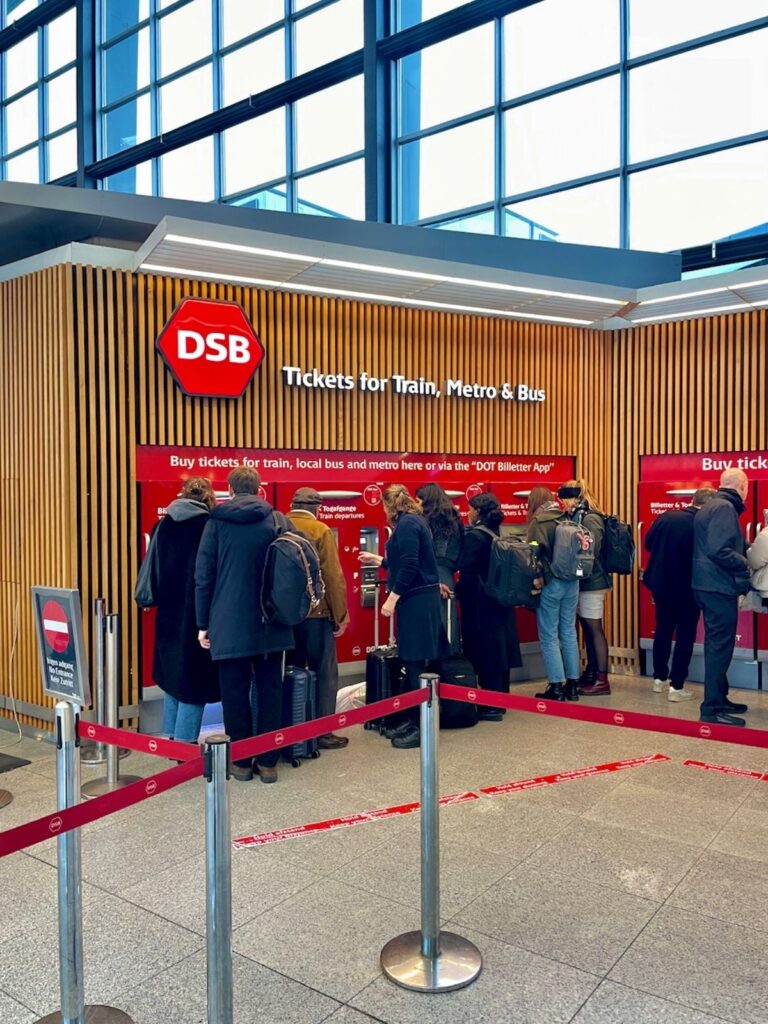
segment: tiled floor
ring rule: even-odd
[[[648,754],[665,753],[670,761],[446,807],[442,812],[442,921],[480,947],[485,967],[476,984],[460,992],[430,997],[400,990],[381,975],[378,956],[387,939],[419,925],[419,816],[394,817],[316,836],[233,852],[235,1021],[239,1024],[366,1024],[481,1024],[766,1024],[768,1020],[768,879],[768,782],[684,767],[686,758],[768,773],[768,756],[760,749],[511,713],[503,721],[441,736],[441,791],[451,793]],[[197,781],[85,828],[83,838],[83,900],[87,1000],[119,1006],[138,1024],[202,1024],[206,1019],[203,782]],[[375,734],[354,728],[348,749],[330,752],[296,770],[281,766],[278,786],[231,783],[233,835],[242,836],[418,799],[418,751],[397,751]],[[29,1024],[58,1006],[55,843],[49,842],[0,860],[0,1023]],[[28,758],[31,764],[0,776],[15,801],[0,812],[0,831],[54,809],[53,747],[0,731],[0,752]],[[698,703],[671,705],[644,680],[616,677],[613,696],[591,703],[681,717],[696,718]],[[751,726],[768,729],[768,695],[744,692]],[[133,753],[124,770],[146,777],[168,763]],[[83,768],[84,781],[100,770]]]

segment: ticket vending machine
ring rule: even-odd
[[[755,615],[757,624],[756,635],[756,655],[761,671],[761,680],[763,688],[768,688],[768,646],[768,613],[760,613]],[[755,490],[756,509],[754,535],[768,528],[768,480],[762,480],[757,483]]]
[[[686,508],[697,488],[709,484],[717,485],[719,468],[727,457],[702,454],[674,456],[645,456],[641,461],[641,480],[638,491],[638,544],[641,572],[647,567],[649,557],[644,547],[644,538],[654,521],[667,510]],[[757,616],[752,612],[740,612],[733,661],[728,674],[729,683],[736,688],[761,689],[761,671],[756,652],[758,637]],[[640,582],[639,611],[641,666],[644,675],[652,675],[653,668],[651,653],[655,631],[655,615],[651,592]],[[747,544],[753,536],[756,522],[757,493],[764,484],[756,483],[751,485],[744,512],[740,518]],[[703,656],[704,626],[701,618],[688,677],[692,681],[704,682],[704,661]],[[732,453],[732,464],[736,465],[741,453]]]

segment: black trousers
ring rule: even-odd
[[[732,659],[735,643],[738,618],[738,598],[706,591],[694,590],[694,596],[704,615],[705,635],[704,653],[705,661],[705,699],[701,706],[701,715],[706,716],[715,715],[723,710],[723,702],[728,693],[727,671]]]
[[[252,736],[251,686],[256,687],[258,712],[256,728],[258,733],[274,731],[281,727],[282,704],[282,651],[267,655],[217,661],[225,728],[232,742]],[[259,764],[273,768],[279,760],[279,750],[274,750],[259,755],[256,759]],[[251,764],[252,758],[236,760],[239,766],[245,767]]]
[[[661,680],[669,678],[673,688],[680,689],[686,680],[694,645],[700,613],[700,608],[694,599],[692,591],[682,595],[671,595],[654,592],[653,597],[655,607],[656,625],[653,648],[654,677]],[[677,638],[670,673],[669,664],[673,635]]]
[[[295,647],[288,661],[298,667],[308,668],[316,674],[318,687],[317,710],[318,717],[334,714],[336,707],[336,697],[339,686],[339,676],[335,642],[331,620],[324,618],[306,620],[294,629]]]

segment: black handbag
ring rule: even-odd
[[[144,609],[153,607],[157,604],[158,594],[158,583],[159,563],[157,547],[157,538],[155,532],[152,536],[147,554],[141,565],[137,579],[134,594],[134,598],[138,606]]]

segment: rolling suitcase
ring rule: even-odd
[[[368,653],[366,660],[366,704],[372,703],[393,697],[402,692],[402,665],[398,657],[394,634],[394,617],[390,618],[390,631],[388,644],[384,646],[379,645],[379,585],[375,591],[374,616],[374,649]],[[397,715],[391,715],[372,720],[364,724],[366,729],[376,729],[381,733],[396,721]]]
[[[469,688],[477,688],[477,678],[472,664],[461,653],[440,659],[435,664],[434,670],[440,677],[441,682]],[[461,701],[440,698],[440,729],[470,728],[478,723],[478,709],[476,705]],[[449,598],[447,622],[448,643],[451,647],[452,614],[451,603],[455,598]]]
[[[317,684],[315,672],[289,665],[284,672],[282,724],[284,728],[302,724],[317,717]],[[299,767],[303,759],[320,757],[316,738],[286,747],[281,756],[294,767]]]

